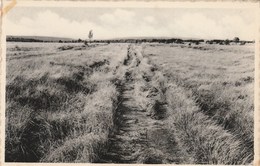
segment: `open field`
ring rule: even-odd
[[[6,113],[5,158],[6,162],[54,162],[109,163],[139,163],[212,164],[250,164],[253,160],[253,153],[254,141],[253,137],[254,91],[254,44],[238,45],[211,45],[203,44],[197,45],[149,43],[137,44],[117,43],[109,44],[93,43],[88,47],[80,43],[69,44],[61,43],[7,43],[7,52]]]
[[[209,45],[190,47],[157,45],[155,46],[151,45],[146,47],[145,52],[160,69],[164,73],[169,86],[166,95],[168,101],[168,105],[172,112],[169,111],[169,120],[176,123],[169,123],[172,128],[179,139],[180,145],[190,154],[192,159],[197,163],[208,163],[212,164],[223,163],[227,164],[242,163],[247,163],[253,160],[253,121],[254,99],[253,95],[254,83],[254,49],[253,45],[242,46],[227,46]]]
[[[60,50],[61,45],[45,44],[32,46],[24,45],[8,46],[7,50],[13,50],[7,53],[7,73],[6,98],[7,102],[6,109],[6,161],[19,161],[76,162],[92,162],[96,161],[98,154],[103,152],[108,135],[114,127],[113,118],[113,113],[117,101],[118,93],[115,86],[112,82],[118,81],[114,75],[116,68],[123,61],[126,54],[125,50],[127,46],[123,45],[101,46],[79,50]],[[20,53],[20,57],[14,57],[13,53]],[[40,47],[35,54],[32,50],[37,47]]]

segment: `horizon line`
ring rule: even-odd
[[[243,39],[238,36],[234,36],[232,39],[226,38],[207,38],[189,37],[179,37],[161,36],[126,36],[124,37],[105,38],[97,38],[92,40],[112,40],[129,39],[142,39],[146,38],[157,39],[159,38],[164,39],[178,39],[195,40],[232,40],[236,37],[237,37],[241,40],[250,41],[255,41],[255,39]],[[75,38],[71,37],[67,37],[63,36],[64,37],[58,36],[51,36],[29,35],[12,35],[6,34],[6,37],[10,36],[19,37],[34,37],[55,38],[65,38],[73,40],[79,40],[79,39],[83,40],[87,40],[89,39]]]

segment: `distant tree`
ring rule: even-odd
[[[93,32],[94,31],[90,30],[88,36],[89,40],[91,41],[93,37]]]
[[[82,39],[79,38],[78,41],[79,43],[82,42]]]
[[[237,43],[241,40],[237,37],[236,37],[232,40],[236,43]]]
[[[213,44],[213,41],[212,40],[208,40],[207,39],[206,44]]]
[[[183,44],[183,40],[181,39],[177,39],[175,42],[175,43],[182,44]]]
[[[239,44],[241,45],[245,45],[246,43],[247,42],[243,41]]]
[[[229,45],[230,43],[230,42],[227,38],[224,42],[225,45]]]
[[[88,35],[89,42],[92,40],[93,36],[93,32],[94,31],[90,30]],[[88,41],[86,39],[84,43],[84,44],[88,46]]]

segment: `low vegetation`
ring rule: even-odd
[[[146,47],[145,54],[149,55],[153,62],[157,62],[160,69],[164,72],[170,88],[166,90],[168,107],[174,112],[170,116],[169,126],[173,128],[182,147],[191,155],[191,163],[224,164],[242,164],[251,163],[253,159],[253,154],[254,140],[253,133],[254,125],[253,121],[254,103],[253,97],[254,69],[254,48],[251,46],[241,48],[240,46],[217,46],[205,45],[202,50],[191,47],[186,47],[161,45],[156,47],[152,46]],[[221,150],[221,154],[217,153]]]
[[[6,116],[5,161],[10,162],[43,162],[118,163],[135,163],[160,164],[164,163],[185,164],[251,164],[254,156],[253,118],[254,108],[253,90],[254,76],[254,49],[252,44],[242,45],[190,44],[172,43],[114,44],[101,44],[93,42],[87,47],[83,44],[26,44],[10,43],[7,48]]]
[[[99,56],[93,55],[91,51],[81,52],[78,54],[74,52],[68,52],[63,55],[56,55],[51,58],[42,56],[37,59],[24,57],[22,60],[13,59],[8,62],[7,72],[6,99],[7,100],[6,107],[6,161],[29,161],[34,162],[38,161],[45,162],[94,162],[98,160],[100,156],[106,152],[108,135],[113,133],[114,123],[114,115],[117,104],[117,98],[119,93],[116,86],[113,82],[114,78],[116,65],[122,63],[125,54],[121,53],[112,57],[114,53],[113,48],[103,48],[97,46],[92,52],[96,52],[100,49],[110,49]],[[125,47],[119,44],[115,49],[119,50]]]
[[[248,159],[253,156],[245,156],[246,150],[239,139],[218,125],[208,117],[202,113],[192,97],[192,93],[181,88],[174,84],[170,84],[167,90],[167,98],[169,106],[170,111],[168,120],[169,128],[173,130],[173,134],[177,139],[178,144],[181,146],[187,155],[186,160],[187,163],[212,164],[245,164],[251,161]]]

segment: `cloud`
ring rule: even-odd
[[[255,35],[253,33],[255,29],[254,28],[254,23],[247,23],[246,20],[245,20],[238,16],[226,16],[221,20],[221,24],[225,29],[226,35],[232,37],[228,34],[233,34],[233,36],[238,36],[242,38],[249,38],[253,39]]]
[[[194,13],[190,14],[185,14],[181,17],[175,19],[175,21],[170,24],[169,27],[171,27],[172,33],[175,35],[182,34],[182,36],[187,37],[208,38],[219,38],[223,39],[227,38],[231,39],[235,37],[236,36],[238,36],[245,39],[253,39],[254,37],[253,30],[254,25],[253,23],[249,24],[248,24],[240,17],[235,15],[227,16],[217,20],[206,16],[206,15],[199,13]]]
[[[99,19],[102,20],[100,21],[108,25],[118,26],[120,24],[125,24],[123,23],[130,24],[133,20],[134,22],[135,13],[130,11],[120,9],[116,9],[113,13],[106,13],[100,16],[99,15]]]
[[[111,38],[124,37],[147,36],[153,36],[157,37],[161,36],[176,37],[214,38],[232,38],[236,35],[242,39],[248,39],[250,40],[254,38],[254,18],[251,22],[240,15],[226,13],[223,17],[211,15],[209,16],[204,12],[196,11],[198,12],[190,12],[186,11],[172,15],[171,11],[161,11],[161,15],[155,12],[148,14],[140,10],[122,9],[109,10],[106,13],[96,14],[92,21],[86,18],[76,21],[61,13],[55,12],[50,9],[47,9],[34,14],[33,17],[26,16],[22,16],[18,19],[13,19],[11,18],[6,20],[7,29],[6,27],[7,34],[14,35],[31,35],[54,36],[78,38],[86,39],[90,29],[93,29],[94,34],[94,38]]]
[[[217,26],[216,22],[210,19],[204,15],[199,13],[194,13],[192,14],[184,14],[183,16],[176,18],[176,20],[170,24],[171,29],[172,27],[173,34],[178,35],[178,34],[182,34],[185,37],[190,37],[209,38],[216,36],[219,36],[221,33],[219,28],[217,28]]]
[[[14,22],[9,20],[7,20],[6,24],[8,28],[7,29],[7,34],[20,35],[39,35],[46,36],[75,37],[79,37],[77,38],[84,36],[86,33],[86,38],[89,30],[97,26],[96,24],[91,22],[87,20],[81,22],[73,21],[69,21],[68,19],[64,18],[53,12],[48,10],[46,10],[46,11],[38,13],[36,17],[33,19],[25,17],[22,17],[18,22]]]

